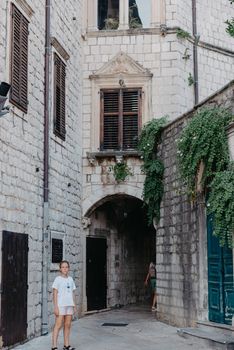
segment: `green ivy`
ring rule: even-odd
[[[232,114],[226,110],[221,108],[202,108],[188,124],[182,132],[181,136],[177,143],[179,168],[182,178],[187,186],[190,193],[196,197],[196,188],[197,176],[200,164],[203,163],[204,169],[201,181],[204,190],[208,190],[209,195],[208,208],[208,212],[214,214],[214,233],[218,238],[221,246],[227,245],[231,248],[232,244],[232,236],[234,229],[234,164],[230,163],[226,130],[227,125],[233,120]]]
[[[142,171],[146,174],[143,191],[143,199],[147,207],[148,223],[152,224],[154,218],[158,221],[160,217],[160,204],[162,199],[163,193],[163,178],[164,168],[163,164],[161,160],[157,159],[157,150],[158,144],[161,139],[161,134],[164,127],[167,119],[165,117],[158,119],[154,119],[149,122],[143,127],[139,140],[138,147],[142,155],[143,161]]]
[[[113,167],[114,176],[115,180],[119,183],[120,182],[125,181],[126,177],[133,174],[132,173],[131,170],[125,162],[120,162],[122,163],[116,163]]]
[[[188,188],[190,193],[194,194],[196,190],[196,179],[199,166],[202,161],[205,166],[201,182],[202,186],[207,186],[212,180],[216,172],[222,171],[226,169],[229,161],[228,143],[225,128],[229,123],[233,116],[226,110],[221,108],[204,108],[199,110],[182,132],[177,144],[177,148],[179,168],[181,176]]]
[[[216,173],[214,178],[210,186],[210,191],[208,203],[208,212],[214,214],[214,233],[219,239],[221,246],[227,245],[231,248],[233,245],[232,236],[234,232],[234,163],[232,162],[229,167],[229,169],[221,172]]]
[[[225,22],[227,25],[226,31],[230,36],[234,37],[234,18],[230,19],[232,20],[228,20]]]
[[[180,28],[179,27],[176,31],[177,38],[186,39],[191,37],[191,35],[189,34],[190,33]]]

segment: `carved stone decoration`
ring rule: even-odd
[[[106,64],[94,74],[89,77],[92,79],[96,79],[100,77],[106,76],[121,75],[140,76],[151,77],[152,73],[130,57],[126,54],[124,52],[120,52],[115,56]]]
[[[91,224],[91,221],[89,217],[84,216],[82,219],[82,223],[83,229],[87,229]]]

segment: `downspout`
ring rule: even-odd
[[[43,229],[42,236],[43,246],[42,269],[42,323],[41,327],[42,331],[42,335],[46,335],[48,332],[48,262],[50,241],[49,240],[49,207],[48,203],[49,191],[49,128],[49,77],[50,51],[50,7],[51,5],[50,0],[46,0],[45,5],[45,54],[44,83],[44,174],[43,197]]]
[[[196,4],[196,0],[192,0],[192,29],[193,37],[195,38],[193,46],[193,60],[194,68],[193,66],[194,74],[194,104],[197,105],[199,101],[199,97],[198,80],[198,55],[197,48],[198,48],[197,44],[199,39],[197,31],[197,19]]]

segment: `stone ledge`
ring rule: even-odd
[[[87,157],[91,165],[94,165],[98,159],[113,158],[115,158],[116,162],[118,163],[122,162],[124,158],[131,157],[135,157],[139,158],[141,157],[141,153],[139,151],[135,150],[130,150],[128,151],[107,151],[91,152],[87,152]]]

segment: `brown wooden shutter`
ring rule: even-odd
[[[122,139],[123,141],[122,146],[123,150],[131,149],[135,149],[137,148],[139,128],[140,121],[141,103],[141,90],[123,90],[123,114],[122,118],[123,134]]]
[[[108,91],[102,91],[101,94],[101,149],[106,150],[119,150],[119,90],[110,90]]]
[[[16,6],[12,4],[12,28],[11,67],[11,88],[10,101],[16,105],[25,112],[27,112],[28,100],[28,42],[28,25],[29,23]]]
[[[64,63],[57,54],[54,54],[54,133],[62,139],[65,140],[66,129],[65,124],[65,89],[66,83],[65,85],[66,73],[66,67]]]

